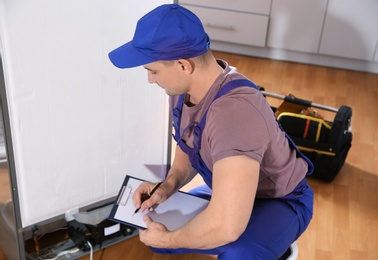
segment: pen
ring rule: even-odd
[[[149,199],[158,188],[161,184],[163,182],[158,182],[158,184],[157,182],[151,191],[147,196],[145,200]],[[137,208],[133,214],[134,215],[139,211],[141,207]]]

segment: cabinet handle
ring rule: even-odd
[[[230,26],[226,26],[213,24],[209,23],[206,23],[204,24],[206,28],[207,27],[215,29],[225,30],[230,31],[234,31],[235,29],[234,27]]]

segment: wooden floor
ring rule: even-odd
[[[315,202],[314,217],[307,230],[298,240],[299,252],[299,259],[307,260],[316,259],[322,260],[333,259],[372,259],[378,259],[378,111],[378,75],[337,69],[263,59],[220,53],[215,53],[216,57],[224,59],[257,84],[264,87],[267,91],[285,95],[291,93],[300,98],[311,100],[314,102],[338,108],[342,105],[352,106],[353,112],[353,143],[345,165],[335,180],[331,183],[325,183],[312,179],[308,179],[315,192]],[[212,256],[202,256],[189,254],[184,256],[170,256],[153,254],[136,237],[94,253],[94,259],[131,260],[137,259],[150,260],[194,259],[199,260],[216,258]],[[0,202],[7,200],[5,192],[9,190],[6,181],[1,181]],[[333,114],[319,111],[328,119],[333,122]],[[270,104],[277,105],[280,101],[267,98]],[[0,179],[4,178],[4,174],[0,173]],[[80,259],[89,259],[89,257],[84,257]]]

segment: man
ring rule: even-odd
[[[194,190],[195,194],[209,198],[209,206],[183,227],[169,232],[164,225],[154,222],[147,214],[144,219],[148,228],[140,231],[140,240],[158,253],[181,253],[192,252],[218,255],[218,259],[278,259],[307,227],[312,217],[313,193],[306,181],[305,177],[312,165],[294,149],[277,123],[269,105],[254,84],[248,80],[225,62],[214,58],[209,48],[210,40],[198,18],[188,10],[176,4],[158,6],[139,20],[133,39],[110,53],[109,57],[113,64],[121,69],[143,65],[148,73],[148,81],[162,87],[170,97],[175,129],[175,138],[178,144],[172,166],[165,180],[150,198],[142,202],[141,197],[152,189],[153,183],[143,183],[134,194],[133,199],[136,208],[141,207],[141,211],[150,210],[156,205],[163,202],[187,183],[198,173],[203,177],[206,184]]]

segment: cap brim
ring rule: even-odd
[[[139,66],[150,63],[156,61],[155,59],[146,55],[138,49],[133,46],[131,41],[117,48],[109,53],[108,56],[113,65],[119,68],[130,68]]]

